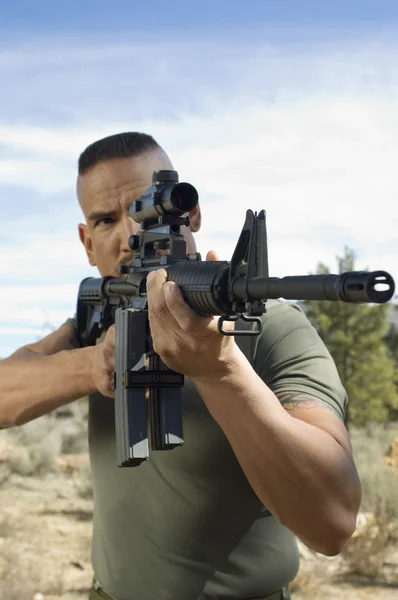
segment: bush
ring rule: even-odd
[[[352,428],[350,432],[355,462],[361,479],[363,495],[361,511],[381,515],[384,520],[386,514],[390,520],[398,519],[398,470],[386,465],[385,455],[392,441],[398,437],[398,425],[388,426],[370,424],[365,428]]]
[[[11,473],[16,473],[22,476],[41,476],[58,470],[57,458],[62,454],[76,454],[88,451],[87,426],[87,403],[80,401],[62,408],[60,414],[56,411],[18,427],[11,428],[0,431],[0,461],[1,465],[0,478],[0,484],[8,478]]]
[[[390,551],[397,542],[398,502],[398,470],[386,465],[385,456],[392,441],[398,437],[398,426],[368,424],[367,428],[350,430],[355,462],[361,479],[363,494],[360,517],[356,531],[343,550],[344,566],[344,573],[372,580],[383,579],[386,559]]]

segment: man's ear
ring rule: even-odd
[[[90,266],[96,266],[96,262],[92,245],[92,240],[89,233],[87,225],[79,223],[78,227],[79,237],[81,241],[84,246],[89,262]]]
[[[199,204],[197,204],[195,208],[194,208],[189,212],[190,222],[190,228],[191,232],[195,233],[199,231],[201,224],[201,212]]]

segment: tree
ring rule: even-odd
[[[318,301],[307,301],[302,303],[308,317],[317,330],[333,358],[349,399],[349,414],[345,420],[360,427],[371,421],[386,422],[398,407],[398,395],[395,383],[395,365],[386,342],[386,335],[388,331],[388,305],[354,304],[342,302]],[[346,247],[344,257],[337,257],[338,273],[355,270],[355,252]],[[319,262],[316,274],[330,274],[330,268]]]
[[[395,385],[398,390],[398,326],[395,322],[391,323],[385,339],[387,345],[390,358],[393,360],[395,367]],[[392,407],[390,414],[390,420],[398,420],[398,407]],[[390,314],[398,312],[398,305],[392,305]]]
[[[391,357],[395,362],[395,363],[398,368],[398,305],[393,304],[390,308],[390,317],[391,323],[388,331],[386,337],[386,341],[389,352]]]

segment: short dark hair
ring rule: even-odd
[[[78,161],[78,174],[82,175],[100,162],[117,158],[127,158],[141,155],[151,150],[161,148],[151,135],[138,132],[126,132],[112,135],[99,140],[89,145],[81,154]]]

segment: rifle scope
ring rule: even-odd
[[[152,179],[152,186],[146,190],[140,199],[134,201],[130,208],[130,216],[138,223],[147,223],[166,214],[180,216],[192,210],[198,203],[198,193],[195,187],[188,183],[182,182],[178,184],[178,174],[174,171],[163,171],[154,171]]]

